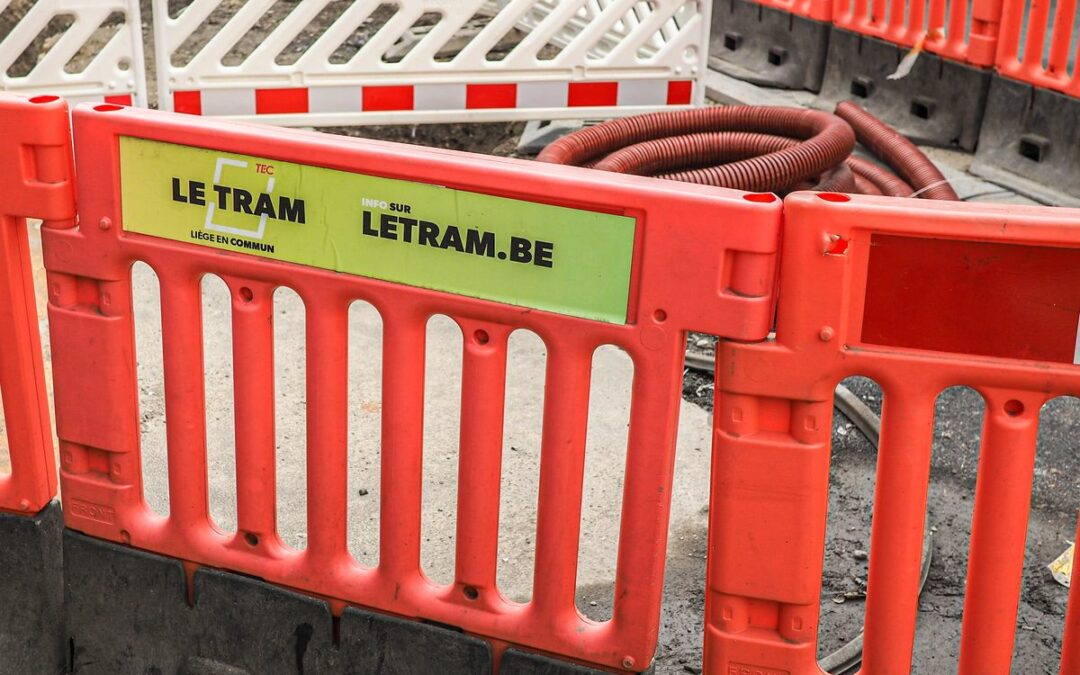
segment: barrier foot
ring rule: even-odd
[[[57,674],[66,672],[67,652],[63,631],[62,527],[62,516],[59,503],[53,500],[34,516],[19,516],[0,512],[0,675]]]
[[[67,626],[73,656],[72,673],[79,675],[113,675],[127,673],[166,675],[274,675],[392,673],[398,674],[491,675],[492,652],[485,641],[445,628],[350,608],[336,621],[327,603],[248,577],[203,567],[193,573],[190,606],[184,569],[180,561],[90,538],[69,530],[64,533],[65,591],[68,614]],[[33,669],[18,672],[45,672]]]
[[[890,43],[833,27],[829,43],[828,56],[821,93],[814,106],[831,111],[839,101],[852,100],[918,143],[973,151],[976,147],[990,84],[990,71],[969,67],[924,51],[919,55],[910,73],[900,79],[888,80],[908,50]]]
[[[709,49],[709,67],[733,77],[763,86],[808,90],[816,93],[821,90],[830,34],[831,25],[745,0],[714,0],[711,22],[712,26]]]
[[[1075,149],[1076,140],[1080,134],[1080,99],[994,75],[990,87],[986,115],[983,122],[977,152],[970,169],[973,174],[1006,186],[1033,199],[1057,206],[1080,206],[1080,158]]]
[[[506,650],[502,658],[502,663],[498,675],[605,675],[606,671],[596,670],[588,667],[518,650],[512,648]],[[654,672],[654,666],[643,672],[650,675]]]

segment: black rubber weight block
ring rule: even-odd
[[[0,513],[0,675],[54,674],[63,673],[66,668],[66,643],[63,632],[62,529],[62,514],[58,503],[52,502],[35,515],[22,516]]]
[[[334,645],[334,620],[325,602],[238,574],[202,568],[194,574],[193,606],[188,607],[184,570],[178,561],[86,537],[68,530],[64,538],[67,576],[68,627],[76,675],[315,675],[428,675],[490,675],[492,659],[488,643],[451,629],[349,608],[340,620],[338,645]]]
[[[503,656],[499,675],[606,675],[606,671],[601,671],[579,665],[513,649],[508,649]],[[650,667],[645,673],[652,673],[654,668]]]
[[[339,672],[351,675],[417,675],[424,673],[443,675],[488,675],[491,671],[492,657],[488,642],[445,628],[349,608],[344,612],[341,621],[341,641],[340,648],[344,667]]]
[[[1080,136],[1080,100],[1059,93],[996,76],[992,81],[977,152],[971,168],[972,173],[1005,185],[1021,193],[1051,204],[1070,206],[1080,206],[1080,155],[1077,151],[1077,140]]]
[[[834,28],[830,38],[824,79],[820,95],[813,105],[831,112],[839,101],[852,100],[918,143],[975,150],[990,85],[991,72],[956,63],[926,52],[920,54],[909,74],[899,79],[889,81],[888,76],[895,72],[907,49],[873,38]]]
[[[766,86],[819,91],[821,87],[830,33],[830,25],[765,6],[750,0],[713,0],[709,54],[709,67],[742,80]]]

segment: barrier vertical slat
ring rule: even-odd
[[[495,589],[497,571],[501,468],[508,333],[505,327],[485,324],[482,328],[463,321],[464,342],[461,393],[461,408],[455,577],[458,584],[482,590]],[[469,488],[477,485],[490,486],[482,490]]]
[[[1062,643],[1062,655],[1060,671],[1060,675],[1071,675],[1080,671],[1080,589],[1080,569],[1080,565],[1074,565],[1070,582],[1070,592],[1067,606]],[[1078,522],[1077,534],[1073,541],[1080,541],[1080,522]]]
[[[562,339],[556,342],[548,341],[548,357],[545,387],[537,524],[533,603],[535,610],[553,622],[558,621],[574,604],[582,502],[582,490],[589,406],[592,351],[584,348],[578,343]]]
[[[229,285],[232,298],[232,335],[234,374],[234,410],[236,466],[244,468],[236,472],[238,533],[253,533],[263,540],[276,532],[275,399],[273,325],[273,286],[248,284],[242,287]]]
[[[0,154],[8,160],[0,164],[0,255],[5,262],[0,275],[0,306],[5,328],[4,348],[0,351],[0,373],[11,472],[0,473],[0,510],[26,514],[38,511],[57,496],[56,465],[44,378],[38,319],[29,252],[26,217],[42,218],[45,227],[69,226],[75,212],[71,142],[67,103],[49,95],[29,99],[0,92]]]
[[[204,530],[208,519],[208,497],[202,316],[199,275],[185,269],[174,271],[160,270],[161,308],[164,384],[166,396],[166,429],[170,510],[170,521],[178,537],[185,539]]]
[[[962,43],[967,20],[964,3],[951,2],[946,9],[946,3],[940,0],[936,0],[933,6],[941,8],[940,16],[936,13],[932,15],[931,28],[938,26],[946,26],[948,41]],[[973,23],[984,19],[979,16],[980,0],[975,0],[971,9]],[[976,32],[973,28],[969,49],[973,49],[976,38]],[[993,54],[989,54],[987,58],[992,62]],[[981,2],[984,6],[993,3]]]
[[[891,3],[892,14],[890,21],[891,26],[897,37],[898,42],[906,40],[910,35],[923,33],[926,21],[925,12],[925,3],[921,1],[910,3],[895,1]],[[910,13],[905,18],[905,10]],[[929,0],[932,4],[934,0]]]
[[[956,31],[959,30],[961,35],[964,27],[963,23],[965,18],[960,5],[956,3],[946,6],[946,3],[939,0],[932,0],[928,16],[929,18],[927,24],[927,28],[943,27],[947,27],[947,34],[950,36],[956,35]]]
[[[1014,71],[1020,44],[1021,34],[1023,28],[1023,17],[1025,3],[1021,0],[1004,0],[1001,13],[1001,26],[996,63],[999,69]]]
[[[347,553],[347,507],[348,473],[341,468],[348,465],[348,307],[332,296],[306,294],[304,298],[306,317],[307,478],[308,550],[315,560],[326,561]]]
[[[627,466],[639,466],[642,470],[625,473],[618,551],[614,614],[632,623],[634,617],[656,611],[645,595],[625,592],[630,580],[663,586],[663,561],[656,558],[653,552],[634,545],[633,533],[647,540],[666,540],[668,524],[667,518],[658,518],[653,514],[667,515],[668,509],[657,510],[652,502],[669,503],[671,495],[675,457],[654,452],[655,447],[674,443],[677,432],[677,419],[669,425],[657,423],[663,418],[657,412],[665,400],[678,396],[682,385],[681,371],[669,368],[650,368],[640,361],[635,361],[632,406],[627,447]],[[664,349],[672,362],[678,363],[683,358],[682,335],[674,334]],[[650,495],[650,500],[632,499],[632,495]]]
[[[0,352],[0,381],[3,387],[3,404],[7,443],[13,455],[22,452],[37,461],[13,461],[13,474],[17,470],[20,484],[8,504],[4,504],[5,482],[9,480],[14,485],[14,479],[0,474],[0,507],[27,513],[37,511],[56,494],[56,479],[45,394],[40,341],[25,219],[3,216],[0,220],[0,257],[5,263],[0,271],[0,323],[5,329],[4,345]]]
[[[1076,8],[1076,0],[1058,0],[1055,16],[1055,27],[1052,34],[1048,61],[1050,71],[1064,75],[1067,73],[1069,50],[1073,36],[1071,30],[1062,30],[1062,25],[1067,25],[1071,28]]]
[[[877,463],[865,616],[864,655],[864,673],[908,672],[911,664],[919,590],[920,568],[928,491],[934,414],[934,397],[917,386],[883,383],[884,395],[880,444]]]
[[[383,317],[384,334],[383,363],[382,470],[380,516],[380,552],[379,569],[392,579],[399,580],[415,575],[419,567],[421,514],[425,357],[426,330],[423,316],[409,311],[405,307],[379,307]]]
[[[999,41],[1003,32],[1003,5],[1005,0],[973,0],[971,7],[972,32],[968,49],[971,62],[989,66],[995,63]],[[964,3],[954,3],[952,5],[952,11],[957,20],[955,27],[951,30],[950,35],[963,35],[965,23]]]
[[[1027,19],[1027,34],[1023,59],[1025,70],[1033,71],[1042,70],[1042,58],[1049,15],[1050,3],[1037,3],[1030,4],[1030,12]]]
[[[1011,662],[1023,576],[1024,556],[1037,440],[1039,406],[1033,400],[1023,413],[1015,416],[1006,412],[1005,405],[1012,395],[995,393],[988,395],[979,456],[958,672],[964,675],[975,675],[992,672],[1008,672]]]

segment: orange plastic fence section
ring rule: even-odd
[[[710,673],[818,674],[816,645],[828,498],[833,389],[839,380],[857,374],[875,379],[884,393],[870,549],[862,674],[911,672],[936,398],[945,387],[973,386],[986,400],[979,462],[960,651],[961,674],[1009,672],[1017,621],[1040,409],[1053,396],[1080,394],[1080,210],[912,201],[802,193],[787,198],[776,339],[756,344],[726,343],[719,352],[706,613],[705,670]],[[1060,673],[1077,673],[1080,666],[1080,605],[1072,591]]]
[[[978,66],[990,66],[995,63],[1002,12],[1002,0],[973,0],[963,1],[933,0],[834,0],[832,18],[834,25],[855,32],[885,40],[907,48],[920,44],[929,51],[954,60]]]
[[[1000,42],[996,63],[997,69],[1001,74],[1033,85],[1063,92],[1073,96],[1080,96],[1080,73],[1073,64],[1080,53],[1080,44],[1072,46],[1077,15],[1077,0],[1060,0],[1056,3],[1044,2],[1028,2],[1024,0],[1005,0],[1002,20]]]
[[[834,0],[755,0],[757,3],[813,19],[827,22],[831,20]]]
[[[72,222],[75,210],[70,134],[66,103],[52,96],[26,98],[0,92],[0,157],[5,158],[0,164],[0,327],[0,382],[11,471],[0,470],[0,510],[27,513],[37,512],[56,495],[56,467],[48,409],[26,219],[38,218],[50,223]]]
[[[656,648],[686,330],[692,329],[747,340],[762,340],[771,326],[781,204],[776,198],[556,166],[239,124],[209,123],[180,115],[102,106],[74,112],[81,226],[55,225],[45,232],[63,502],[67,525],[81,532],[200,564],[233,570],[324,597],[460,627],[471,633],[614,669],[645,669]],[[287,263],[135,233],[123,219],[118,138],[148,139],[450,188],[626,216],[636,219],[627,322],[600,322]],[[574,606],[591,362],[594,349],[606,343],[627,351],[635,366],[613,618],[605,622],[588,621]],[[503,413],[508,335],[522,327],[542,337],[547,353],[533,599],[524,605],[504,599],[496,584]],[[433,314],[450,315],[463,329],[460,465],[455,576],[453,584],[439,587],[420,568],[425,325]],[[374,568],[359,564],[346,547],[347,316],[355,299],[370,302],[381,314],[384,330],[380,561]],[[273,425],[272,294],[282,284],[298,292],[306,308],[308,547],[295,551],[276,534]],[[200,279],[210,273],[223,278],[233,294],[238,532],[222,534],[209,519]],[[143,260],[157,272],[161,291],[170,510],[166,518],[149,511],[142,494],[130,268]],[[146,182],[144,188],[166,194],[170,187]],[[322,216],[309,204],[308,222]],[[190,224],[194,232],[204,225],[201,215]]]

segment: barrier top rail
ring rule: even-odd
[[[1074,26],[1077,19],[1077,6],[1075,2],[1059,2],[1055,4],[1048,2],[1031,3],[1020,0],[1004,0],[1000,46],[995,66],[1002,75],[1075,96],[1080,96],[1080,71],[1075,66],[1077,56],[1080,52],[1080,43],[1070,49],[1074,39]]]
[[[168,0],[153,0],[160,108],[193,114],[253,118],[279,125],[332,125],[496,121],[620,115],[704,102],[704,88],[699,85],[707,57],[710,3],[693,0],[602,0],[551,3],[546,0],[410,0],[393,4],[366,0],[350,3],[311,0],[286,9],[273,0],[252,0],[241,7],[225,7],[217,0],[195,0],[177,12],[170,12]]]
[[[647,668],[656,647],[686,330],[762,340],[771,326],[780,201],[774,197],[557,166],[101,105],[74,111],[81,225],[49,227],[44,233],[64,511],[69,528],[200,564],[246,573],[318,596],[461,627],[467,632],[622,670]],[[613,619],[588,621],[574,604],[592,353],[606,343],[626,350],[635,365]],[[547,353],[533,599],[524,605],[506,600],[495,583],[507,338],[518,327],[533,331],[545,342]],[[443,587],[425,577],[419,564],[426,322],[435,313],[451,316],[463,331],[460,463],[454,583]],[[372,303],[384,322],[380,559],[375,567],[362,566],[347,550],[348,308],[356,298]],[[301,551],[283,544],[276,531],[272,294],[279,285],[296,290],[306,307],[308,546]],[[200,279],[218,274],[231,291],[234,365],[238,530],[222,533],[207,514],[206,420]],[[150,511],[143,496],[132,318],[131,265],[141,259],[154,269],[160,281],[170,506],[167,517]],[[109,345],[88,363],[87,344]]]
[[[1080,210],[801,193],[787,197],[776,339],[756,344],[725,343],[719,347],[715,442],[705,658],[707,672],[789,672],[793,675],[819,675],[816,652],[828,496],[834,386],[843,378],[858,375],[875,379],[884,393],[874,497],[861,673],[872,675],[910,671],[918,605],[936,399],[945,388],[959,384],[974,388],[985,400],[959,659],[962,674],[1010,671],[1023,574],[1040,409],[1050,399],[1080,392]],[[1080,673],[1080,585],[1072,586],[1060,673]]]
[[[0,138],[0,183],[0,323],[4,328],[0,354],[0,392],[3,402],[5,437],[11,468],[0,466],[0,510],[22,513],[36,513],[56,495],[56,469],[48,409],[26,219],[39,218],[50,224],[72,222],[75,214],[74,187],[67,104],[53,95],[28,98],[0,92],[0,128],[6,131]]]
[[[832,20],[836,26],[859,33],[883,39],[904,47],[922,46],[926,50],[957,61],[978,66],[992,66],[995,61],[1003,0],[975,0],[971,2],[940,0],[834,0]]]

